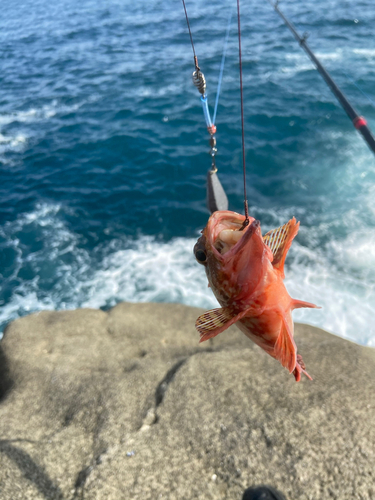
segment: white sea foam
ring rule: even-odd
[[[286,54],[284,59],[288,64],[286,65],[284,64],[279,68],[278,75],[283,78],[287,78],[294,77],[296,74],[312,70],[315,70],[315,66],[309,59],[307,55],[302,52],[296,53],[290,53]],[[332,61],[334,65],[335,61],[340,61],[347,57],[347,51],[340,49],[335,50],[337,51],[324,53],[325,52],[316,52],[315,54],[317,58],[321,61]]]
[[[50,104],[42,106],[41,108],[33,108],[23,111],[17,111],[5,113],[0,113],[0,160],[4,163],[10,163],[3,155],[8,152],[22,152],[25,148],[31,137],[35,135],[35,128],[29,126],[37,122],[47,121],[57,115],[71,113],[76,111],[86,102],[92,102],[96,100],[98,96],[93,96],[89,99],[72,105],[60,105],[57,100],[53,100]],[[8,125],[15,123],[21,124],[19,129],[11,133],[3,131]]]
[[[375,49],[353,49],[353,53],[357,54],[358,55],[362,55],[368,58],[374,58],[375,56]]]
[[[23,133],[19,133],[14,136],[7,136],[0,133],[0,154],[1,154],[7,151],[22,151],[27,143],[27,138]]]
[[[347,257],[353,262],[356,256],[350,254],[350,250],[345,248],[346,242],[341,243],[332,242],[323,250],[313,252],[313,258],[307,266],[304,257],[305,249],[295,241],[294,247],[286,276],[286,285],[291,296],[312,302],[322,307],[321,310],[302,309],[294,312],[295,320],[315,325],[341,336],[362,344],[375,346],[375,328],[371,319],[375,302],[375,277],[356,277],[356,273],[347,268],[340,269],[341,259]],[[367,267],[367,263],[363,262],[365,267],[359,269],[363,272]]]
[[[316,57],[320,60],[327,61],[332,61],[341,60],[343,57],[343,53],[342,49],[338,49],[337,51],[333,52],[326,53],[320,52],[315,52]]]
[[[53,100],[50,104],[42,106],[41,108],[31,108],[27,110],[23,111],[18,111],[0,114],[0,127],[16,122],[25,123],[30,123],[49,119],[57,114],[74,112],[82,106],[84,102],[79,103],[70,105],[60,105],[57,100]]]
[[[293,76],[301,72],[310,71],[315,69],[313,64],[309,62],[304,63],[296,64],[292,66],[282,66],[280,69],[281,74],[288,78]]]
[[[161,242],[150,236],[142,236],[135,240],[126,238],[111,241],[106,247],[97,248],[91,253],[81,248],[78,236],[68,230],[60,215],[61,206],[38,205],[35,212],[23,215],[12,226],[8,224],[2,228],[1,235],[17,252],[17,266],[11,278],[15,278],[26,260],[34,266],[35,276],[33,280],[23,282],[14,289],[10,301],[1,308],[0,320],[3,324],[21,315],[44,309],[72,309],[78,307],[109,307],[120,301],[141,302],[177,302],[204,308],[217,307],[216,300],[208,287],[203,267],[196,263],[192,253],[196,238],[176,238],[169,242]],[[373,322],[373,306],[375,302],[375,276],[368,271],[375,259],[375,247],[374,234],[370,237],[359,230],[342,242],[332,240],[318,250],[309,249],[295,240],[287,260],[286,285],[291,296],[323,306],[320,310],[299,310],[294,313],[295,320],[319,326],[329,331],[362,344],[375,346],[375,328]],[[17,236],[19,231],[27,228],[37,230],[44,243],[43,248],[24,256]],[[43,290],[42,277],[49,273],[56,282],[50,290]]]
[[[332,52],[324,53],[326,52],[315,52],[316,57],[320,60],[338,60],[342,59],[343,55],[343,50],[341,49],[337,49],[336,51]],[[306,60],[307,55],[302,52],[298,52],[300,53],[289,53],[285,55],[285,59],[287,60],[296,61],[302,61]]]
[[[207,286],[207,281],[200,265],[195,262],[192,251],[196,239],[177,238],[168,243],[157,242],[151,237],[141,237],[140,239],[131,243],[131,247],[116,251],[105,258],[102,263],[100,268],[95,271],[91,277],[82,283],[82,290],[86,290],[86,298],[82,304],[85,307],[99,307],[109,302],[113,304],[117,301],[146,302],[177,302],[199,307],[211,307],[215,304],[215,300]]]
[[[8,223],[0,230],[0,234],[17,253],[17,265],[8,280],[15,279],[26,260],[34,268],[35,278],[29,281],[24,281],[13,290],[11,300],[0,309],[0,323],[4,324],[13,319],[31,312],[46,309],[72,309],[78,307],[96,307],[111,306],[120,301],[143,302],[149,301],[162,302],[179,302],[202,307],[211,307],[216,303],[208,290],[206,280],[201,268],[195,261],[192,253],[193,239],[177,238],[169,243],[156,242],[153,237],[144,236],[136,240],[125,239],[112,241],[107,248],[99,249],[98,252],[102,257],[98,259],[79,246],[79,237],[67,229],[58,215],[62,207],[55,205],[40,204],[34,212],[20,216],[14,224]],[[15,235],[27,230],[35,230],[44,243],[43,248],[30,254],[23,255],[22,245]],[[57,282],[50,291],[42,291],[44,287],[40,276],[47,274]]]

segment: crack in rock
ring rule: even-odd
[[[191,353],[191,354],[176,362],[168,371],[164,377],[159,383],[156,388],[154,393],[154,397],[155,403],[153,407],[149,408],[143,420],[142,425],[139,430],[142,431],[148,430],[153,424],[157,423],[159,418],[157,414],[157,409],[162,403],[169,386],[179,369],[185,364],[187,360],[194,356],[198,354],[217,352],[221,350],[221,348],[213,349],[211,346],[206,349],[200,349]]]
[[[155,391],[155,411],[159,407],[163,400],[169,385],[172,381],[177,372],[182,366],[188,358],[183,358],[183,359],[174,364],[168,371],[165,376],[162,380],[158,385]]]
[[[92,430],[92,457],[90,465],[84,466],[78,473],[74,485],[74,491],[72,500],[79,498],[83,499],[87,479],[96,467],[102,463],[102,456],[107,453],[108,449],[105,443],[100,438],[100,432],[108,416],[105,401],[101,393],[99,391],[97,398],[97,408],[95,421]]]
[[[174,364],[168,371],[162,380],[160,381],[155,390],[154,397],[155,403],[153,408],[149,408],[141,426],[140,431],[148,430],[150,426],[158,422],[157,408],[160,406],[163,401],[164,397],[169,385],[174,378],[177,372],[183,365],[187,361],[188,357],[185,357]]]
[[[72,499],[73,500],[77,498],[84,498],[84,489],[88,478],[95,468],[102,463],[102,456],[107,453],[107,449],[106,449],[101,453],[93,460],[93,464],[82,468],[78,473],[75,481],[74,488],[74,493]]]
[[[76,479],[75,484],[74,486],[76,490],[80,488],[83,488],[88,477],[92,471],[94,467],[90,465],[91,466],[88,466],[79,471],[79,472]]]

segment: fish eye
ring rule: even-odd
[[[203,263],[206,262],[207,256],[204,250],[198,249],[195,254],[196,259],[199,263]]]
[[[198,263],[203,264],[205,264],[207,260],[207,254],[205,250],[205,245],[206,239],[204,235],[202,235],[198,240],[195,245],[194,248],[194,254],[196,259]]]

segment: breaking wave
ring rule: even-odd
[[[52,100],[50,104],[38,108],[32,107],[26,110],[21,110],[9,112],[0,112],[0,161],[6,164],[12,163],[5,154],[11,152],[20,153],[24,151],[30,140],[41,133],[39,129],[35,127],[35,123],[47,122],[54,117],[75,112],[87,102],[93,102],[97,98],[93,96],[88,99],[75,104],[67,105],[59,103],[56,99]]]
[[[8,223],[0,229],[2,249],[13,253],[13,272],[3,278],[10,295],[0,314],[0,321],[3,326],[11,320],[31,312],[44,309],[55,310],[81,307],[108,308],[121,301],[140,302],[176,302],[204,308],[216,307],[217,303],[208,286],[203,268],[195,262],[192,251],[196,238],[175,238],[168,242],[162,242],[151,236],[141,236],[136,239],[114,239],[91,250],[85,249],[78,235],[68,229],[63,217],[63,208],[59,205],[40,204],[34,212],[19,216],[15,223]],[[375,275],[369,270],[375,262],[375,237],[367,237],[365,232],[358,230],[358,234],[352,234],[342,242],[331,240],[318,250],[303,245],[298,239],[294,243],[287,260],[286,285],[291,296],[323,306],[321,310],[299,310],[294,313],[295,320],[315,325],[361,344],[375,346],[375,328],[373,324],[373,309],[370,305],[375,303]],[[315,239],[317,235],[305,228],[302,232],[302,240]],[[31,249],[32,241],[40,241],[39,249]],[[28,274],[33,275],[32,279],[26,279]]]

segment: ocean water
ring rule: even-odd
[[[2,329],[11,320],[34,311],[83,307],[110,307],[121,301],[179,302],[208,308],[216,306],[202,267],[196,263],[191,250],[209,215],[205,207],[205,177],[210,165],[208,139],[198,95],[191,82],[193,58],[181,1],[172,0],[140,2],[121,0],[93,1],[2,0],[0,23],[0,270],[1,274],[0,321]],[[242,4],[242,23],[247,181],[250,212],[268,230],[284,223],[294,214],[302,225],[286,262],[286,285],[292,297],[317,303],[323,309],[295,311],[295,320],[316,325],[361,344],[375,346],[375,159],[300,47],[267,2],[250,0]],[[375,12],[372,0],[307,0],[303,2],[285,0],[279,5],[301,32],[310,32],[309,45],[375,132],[375,54],[374,41]],[[217,118],[218,168],[233,211],[243,210],[237,31],[232,23]],[[214,103],[227,22],[235,1],[186,0],[200,65],[206,76],[211,110]]]

